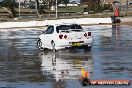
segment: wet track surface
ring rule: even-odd
[[[36,45],[37,43],[37,39],[43,29],[34,28],[12,29],[0,29],[0,87],[15,88],[70,88],[82,88],[77,78],[81,76],[81,68],[83,67],[87,70],[88,70],[90,75],[89,75],[91,79],[128,79],[132,80],[132,27],[119,26],[113,27],[101,26],[97,26],[91,27],[93,26],[90,27],[83,27],[87,30],[91,30],[94,35],[94,43],[91,52],[87,52],[82,49],[78,49],[60,50],[55,53],[49,50],[43,51],[39,51]],[[132,86],[103,86],[105,88],[131,88]],[[98,88],[98,87],[102,88],[102,86],[91,86],[90,88]]]

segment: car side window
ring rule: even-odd
[[[71,24],[71,29],[82,29],[82,27],[80,25],[74,24],[72,26]]]
[[[54,31],[54,27],[53,26],[49,26],[45,32],[45,34],[52,34]]]

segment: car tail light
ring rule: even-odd
[[[67,36],[67,35],[65,35],[64,37],[66,40]]]
[[[91,36],[91,32],[88,32],[88,36]]]
[[[59,38],[62,39],[63,37],[63,35],[59,35]]]
[[[87,37],[87,33],[85,33],[84,36]]]

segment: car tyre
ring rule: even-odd
[[[41,39],[38,39],[37,46],[39,49],[40,50],[44,50],[44,47],[43,49]]]
[[[52,39],[51,44],[53,53],[54,52],[56,52],[55,45],[55,43]]]
[[[85,45],[83,46],[84,50],[85,51],[91,51],[92,46]]]

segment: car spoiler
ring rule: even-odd
[[[83,30],[84,29],[71,29],[67,30],[59,30],[59,34],[60,33],[64,32],[63,33],[75,32],[79,32]]]

